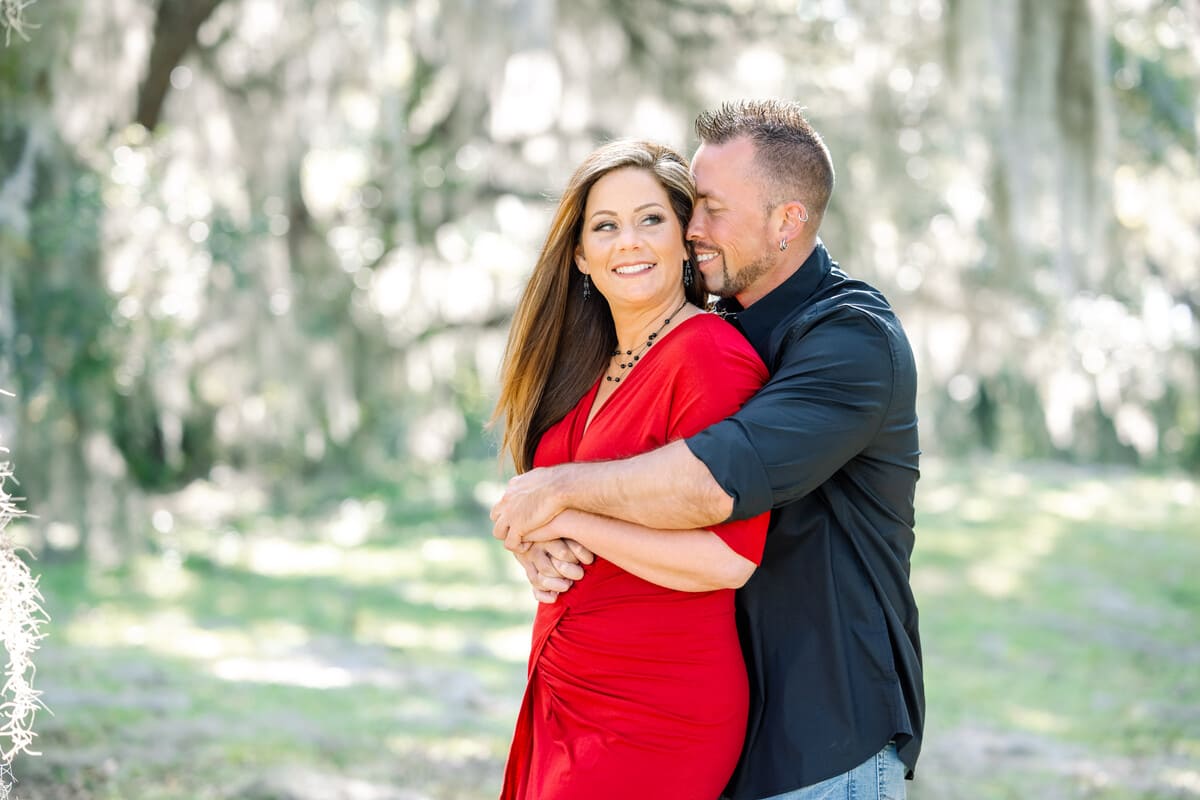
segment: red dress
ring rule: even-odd
[[[608,800],[619,798],[671,798],[675,800],[715,800],[724,788],[741,751],[748,712],[747,678],[735,626],[733,590],[681,592],[652,584],[598,557],[582,578],[553,604],[539,604],[534,626],[527,687],[506,768],[502,800]],[[534,466],[550,466],[564,462],[619,459],[639,454],[692,434],[736,411],[765,381],[768,373],[754,350],[732,326],[714,315],[700,314],[684,321],[647,351],[584,429],[599,381],[567,416],[544,434],[535,453]],[[749,520],[721,524],[712,528],[733,550],[758,564],[761,557],[769,514]]]

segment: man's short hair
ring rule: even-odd
[[[769,208],[793,200],[800,200],[818,225],[827,207],[834,184],[834,170],[830,154],[821,137],[803,115],[803,107],[796,102],[777,100],[742,100],[723,103],[716,109],[703,111],[696,119],[695,128],[701,143],[722,144],[741,137],[748,137],[755,146],[755,158],[765,190],[764,197]]]

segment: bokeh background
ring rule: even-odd
[[[831,148],[839,180],[821,235],[844,269],[881,287],[899,311],[919,359],[923,450],[913,581],[922,610],[929,693],[928,742],[912,798],[1200,798],[1200,3],[1141,0],[493,0],[109,0],[103,3],[3,1],[6,43],[0,49],[0,389],[0,433],[32,515],[12,529],[40,577],[50,617],[36,679],[53,714],[37,718],[39,756],[17,759],[18,794],[36,798],[494,798],[521,689],[533,601],[513,562],[491,538],[486,512],[506,478],[488,420],[509,317],[569,171],[599,142],[624,134],[658,139],[690,154],[694,114],[726,98],[798,98]]]

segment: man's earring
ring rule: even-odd
[[[788,246],[788,242],[786,238],[780,239],[779,248],[780,251],[786,251]]]
[[[584,273],[583,278],[583,298],[585,301],[589,299],[591,294],[590,287],[590,281],[588,273]]]
[[[684,286],[690,288],[693,284],[694,279],[692,261],[686,258],[683,262],[683,280]]]

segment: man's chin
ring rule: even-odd
[[[711,280],[703,279],[700,284],[706,293],[722,298],[728,298],[733,297],[735,293],[729,290],[726,283],[719,278]]]
[[[724,297],[723,291],[724,287],[724,283],[719,276],[706,276],[700,273],[700,285],[706,293],[720,297]]]

